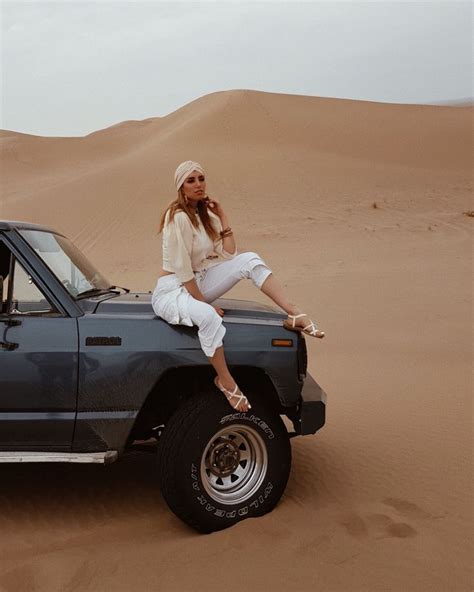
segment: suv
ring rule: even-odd
[[[196,327],[171,325],[153,314],[150,292],[142,293],[112,285],[64,235],[48,228],[24,222],[0,221],[0,462],[48,462],[109,463],[135,449],[157,451],[161,492],[170,509],[185,522],[203,533],[221,530],[245,518],[263,515],[273,509],[285,490],[291,463],[290,437],[313,434],[324,425],[326,394],[308,373],[305,339],[301,333],[289,331],[281,324],[286,315],[270,306],[244,300],[220,299],[215,302],[224,310],[226,358],[232,373],[253,406],[249,412],[235,412],[213,384],[214,370],[201,349]]]

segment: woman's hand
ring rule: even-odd
[[[220,316],[223,317],[224,315],[224,310],[221,308],[217,306],[212,305],[213,307]]]
[[[222,207],[220,203],[217,199],[212,199],[206,196],[207,207],[212,211],[219,217],[222,230],[226,228],[230,228],[229,220],[227,216],[224,212]],[[221,234],[222,245],[227,253],[234,253],[236,250],[236,244],[234,236],[231,234],[222,238]]]
[[[220,219],[224,214],[224,212],[222,206],[219,201],[215,198],[213,198],[207,197],[206,201],[207,205],[213,213],[215,213]]]

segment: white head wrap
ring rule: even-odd
[[[204,170],[199,163],[192,161],[185,161],[180,164],[177,168],[175,172],[174,179],[176,187],[178,190],[182,185],[187,177],[195,170],[203,174],[204,174]]]

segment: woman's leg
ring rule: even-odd
[[[224,351],[224,347],[222,346],[216,348],[214,356],[208,358],[210,362],[213,366],[217,373],[219,384],[227,390],[232,392],[235,390],[236,384],[227,366]],[[249,405],[247,399],[242,400],[236,407],[238,399],[234,398],[229,400],[230,403],[236,410],[245,412],[249,410]],[[236,394],[240,394],[238,390]]]
[[[229,260],[210,268],[199,285],[201,291],[207,302],[211,302],[223,295],[239,281],[244,278],[251,279],[255,286],[269,297],[289,315],[298,315],[303,313],[296,303],[288,299],[282,287],[275,277],[270,269],[257,253],[251,252],[244,252]],[[313,321],[306,315],[294,320],[297,327],[306,327]]]
[[[288,314],[296,315],[302,312],[298,306],[287,298],[280,284],[274,276],[271,270],[256,252],[244,252],[229,260],[210,268],[203,279],[199,282],[199,287],[207,302],[212,302],[223,295],[242,279],[251,279],[256,286]],[[308,317],[302,317],[296,320],[296,325],[304,327],[308,324]]]
[[[239,254],[233,258],[222,262],[208,269],[203,278],[198,280],[198,286],[206,301],[210,303],[222,296],[227,292],[242,279],[250,279],[259,289],[264,279],[272,272],[259,255],[253,252],[245,252]]]
[[[266,278],[261,286],[260,290],[268,296],[289,315],[298,315],[302,314],[301,309],[293,302],[288,300],[281,286],[272,273]],[[306,328],[310,331],[313,331],[313,335],[320,338],[324,336],[324,332],[318,330],[315,324],[308,315],[304,314],[304,315],[291,321],[296,327]]]
[[[223,340],[226,330],[222,323],[222,319],[216,311],[211,305],[195,299],[189,295],[188,304],[190,317],[193,323],[198,326],[198,335],[203,351],[217,372],[219,382],[221,386],[230,391],[234,391],[236,384],[229,371],[224,356]],[[239,411],[247,411],[249,407],[245,400],[240,403],[236,406],[238,399],[234,398],[229,400],[230,404]]]
[[[296,315],[301,313],[301,311],[295,303],[287,299],[282,287],[272,273],[272,274],[267,277],[260,288],[262,292],[270,298],[288,314]]]

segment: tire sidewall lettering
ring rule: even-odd
[[[241,413],[233,413],[235,414],[230,414],[223,417],[222,418],[219,423],[223,425],[230,422],[240,422],[244,421],[248,423],[252,423],[258,427],[263,433],[267,438],[271,440],[275,438],[275,434],[264,420],[257,416],[253,414]]]
[[[225,506],[217,507],[213,501],[209,499],[202,493],[195,498],[202,507],[208,512],[219,518],[233,519],[238,516],[242,518],[250,514],[252,510],[256,510],[263,505],[273,489],[273,484],[268,480],[262,493],[258,494],[255,498],[244,506],[230,510],[226,510]]]

